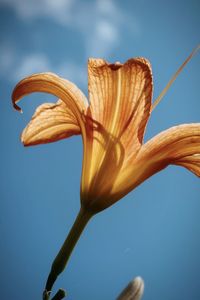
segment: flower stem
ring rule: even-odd
[[[53,262],[46,284],[45,290],[43,294],[43,300],[48,300],[50,296],[51,290],[59,274],[64,270],[66,265],[75,246],[80,236],[88,222],[92,216],[92,214],[84,209],[85,208],[81,208],[73,225],[66,239],[56,257]]]

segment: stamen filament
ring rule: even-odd
[[[151,111],[153,111],[155,108],[159,103],[168,90],[175,80],[180,73],[186,65],[198,51],[200,49],[200,45],[198,45],[187,58],[184,62],[179,68],[170,80],[159,96],[157,98],[152,105]]]

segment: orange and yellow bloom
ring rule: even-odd
[[[91,216],[115,203],[145,180],[151,176],[169,165],[180,165],[200,177],[200,123],[186,124],[173,127],[157,135],[145,143],[143,141],[146,126],[152,111],[152,91],[153,87],[152,74],[150,63],[145,58],[132,58],[123,64],[119,63],[111,64],[102,59],[89,59],[88,66],[88,78],[89,102],[80,90],[72,83],[51,73],[36,74],[26,78],[17,84],[12,94],[13,104],[16,109],[20,110],[16,103],[25,95],[35,92],[46,92],[56,96],[60,99],[55,103],[47,103],[38,107],[27,127],[23,131],[21,139],[25,146],[41,144],[57,141],[81,133],[83,142],[83,160],[81,190],[81,203],[82,211],[56,259],[53,264],[51,273],[45,290],[49,292],[56,278],[63,270],[74,246],[84,227]],[[45,293],[44,299],[49,299],[49,294]]]
[[[147,122],[151,113],[152,87],[153,87],[151,67],[148,61],[142,57],[128,60],[124,65],[119,63],[111,64],[101,59],[90,59],[88,65],[89,93],[90,104],[80,90],[72,83],[51,73],[36,74],[26,78],[17,85],[13,93],[13,105],[18,109],[16,102],[23,96],[33,92],[46,92],[57,96],[60,100],[53,104],[49,103],[39,106],[30,122],[23,132],[21,138],[25,146],[47,143],[56,141],[77,134],[81,134],[83,139],[84,151],[81,190],[81,202],[85,208],[93,213],[100,211],[113,204],[149,177],[171,164],[183,166],[200,177],[200,123],[186,124],[173,127],[159,134],[143,145],[143,138]]]

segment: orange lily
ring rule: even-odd
[[[185,167],[196,175],[200,177],[200,123],[186,124],[173,127],[159,134],[143,145],[143,138],[147,122],[152,110],[152,73],[150,63],[145,58],[133,58],[122,64],[118,63],[110,64],[102,59],[89,59],[88,66],[89,94],[90,104],[80,90],[72,83],[51,73],[35,74],[20,81],[15,88],[12,96],[14,107],[20,110],[16,103],[25,95],[35,92],[45,92],[57,96],[60,100],[53,104],[49,103],[39,106],[33,116],[31,121],[22,133],[21,140],[25,146],[41,144],[52,142],[74,135],[82,134],[84,149],[81,188],[81,211],[68,237],[55,260],[47,284],[44,299],[48,299],[53,283],[58,275],[64,268],[74,246],[84,227],[92,215],[110,206],[120,199],[149,177],[171,164]],[[184,66],[194,54],[194,51],[177,72],[161,95],[164,94]],[[156,103],[160,101],[160,97]]]

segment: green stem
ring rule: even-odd
[[[81,208],[73,225],[65,241],[55,259],[52,265],[46,284],[45,290],[43,294],[43,300],[48,300],[49,298],[52,287],[58,276],[65,268],[66,265],[75,246],[80,236],[88,222],[92,216],[92,214],[84,209],[82,208]]]

